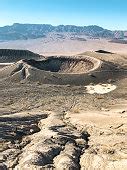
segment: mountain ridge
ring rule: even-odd
[[[96,25],[83,26],[69,25],[62,25],[54,26],[50,24],[26,24],[14,23],[13,25],[0,27],[0,39],[1,41],[16,40],[20,40],[35,39],[39,38],[46,37],[47,34],[52,32],[65,33],[73,33],[87,35],[85,36],[96,38],[102,38],[115,39],[113,38],[119,39],[123,39],[127,37],[127,31],[112,31],[101,27]]]

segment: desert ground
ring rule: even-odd
[[[0,135],[1,139],[0,144],[0,169],[13,169],[17,170],[36,169],[58,169],[62,170],[66,169],[79,170],[127,170],[127,46],[122,44],[110,44],[105,40],[88,40],[92,42],[89,46],[87,41],[77,43],[70,40],[66,40],[66,45],[62,42],[55,42],[50,48],[50,42],[43,44],[43,46],[34,45],[37,40],[34,40],[33,47],[28,40],[28,49],[41,54],[45,56],[52,55],[51,57],[42,57],[42,61],[39,61],[27,59],[12,63],[1,67],[0,72]],[[13,48],[14,42],[10,44],[4,41],[4,48]],[[110,51],[113,53],[97,52],[92,52],[101,49]],[[22,45],[23,48],[24,41],[20,41]],[[63,56],[56,56],[54,55],[65,55]],[[0,43],[1,47],[3,43]]]
[[[82,53],[85,51],[96,51],[101,49],[107,51],[109,51],[120,54],[127,54],[127,45],[125,44],[116,43],[112,43],[111,44],[110,39],[106,39],[100,38],[96,39],[90,38],[84,35],[79,35],[75,36],[71,33],[59,33],[61,34],[55,33],[50,33],[44,38],[33,39],[23,40],[19,40],[3,42],[0,42],[0,49],[4,48],[5,49],[18,49],[29,50],[34,52],[45,56],[58,55],[74,55]]]

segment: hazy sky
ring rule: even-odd
[[[13,24],[14,23],[32,23],[49,24],[56,25],[63,24],[68,25],[66,24],[73,25],[98,25],[103,27],[106,28],[115,30],[116,29],[122,29],[127,30],[127,0],[0,0],[0,26]]]

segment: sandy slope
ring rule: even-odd
[[[87,130],[87,132],[91,135],[89,139],[89,146],[88,150],[84,152],[81,156],[80,163],[82,168],[80,169],[107,169],[105,170],[112,169],[122,169],[126,170],[127,166],[127,113],[127,99],[119,104],[119,108],[113,109],[109,107],[102,111],[79,111],[79,113],[68,113],[66,118],[75,126],[80,130],[82,131]],[[115,108],[115,105],[112,106]]]
[[[13,64],[14,63],[0,63],[0,69],[6,66]]]

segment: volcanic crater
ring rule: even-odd
[[[0,78],[8,80],[13,82],[14,81],[18,82],[22,81],[39,82],[42,84],[56,84],[63,85],[67,84],[80,85],[87,85],[92,82],[97,83],[104,80],[108,80],[109,78],[114,77],[115,79],[115,75],[116,71],[118,71],[117,67],[112,64],[107,62],[102,62],[104,61],[88,56],[82,56],[76,55],[78,56],[51,56],[47,58],[42,58],[42,60],[26,59],[21,60],[15,63],[0,70]]]
[[[78,58],[56,57],[49,57],[48,59],[40,61],[32,60],[34,59],[28,60],[22,60],[29,65],[31,65],[31,66],[41,70],[53,72],[66,73],[72,73],[70,74],[81,73],[88,72],[90,70],[94,67],[94,63],[91,61],[85,58],[83,59]]]

